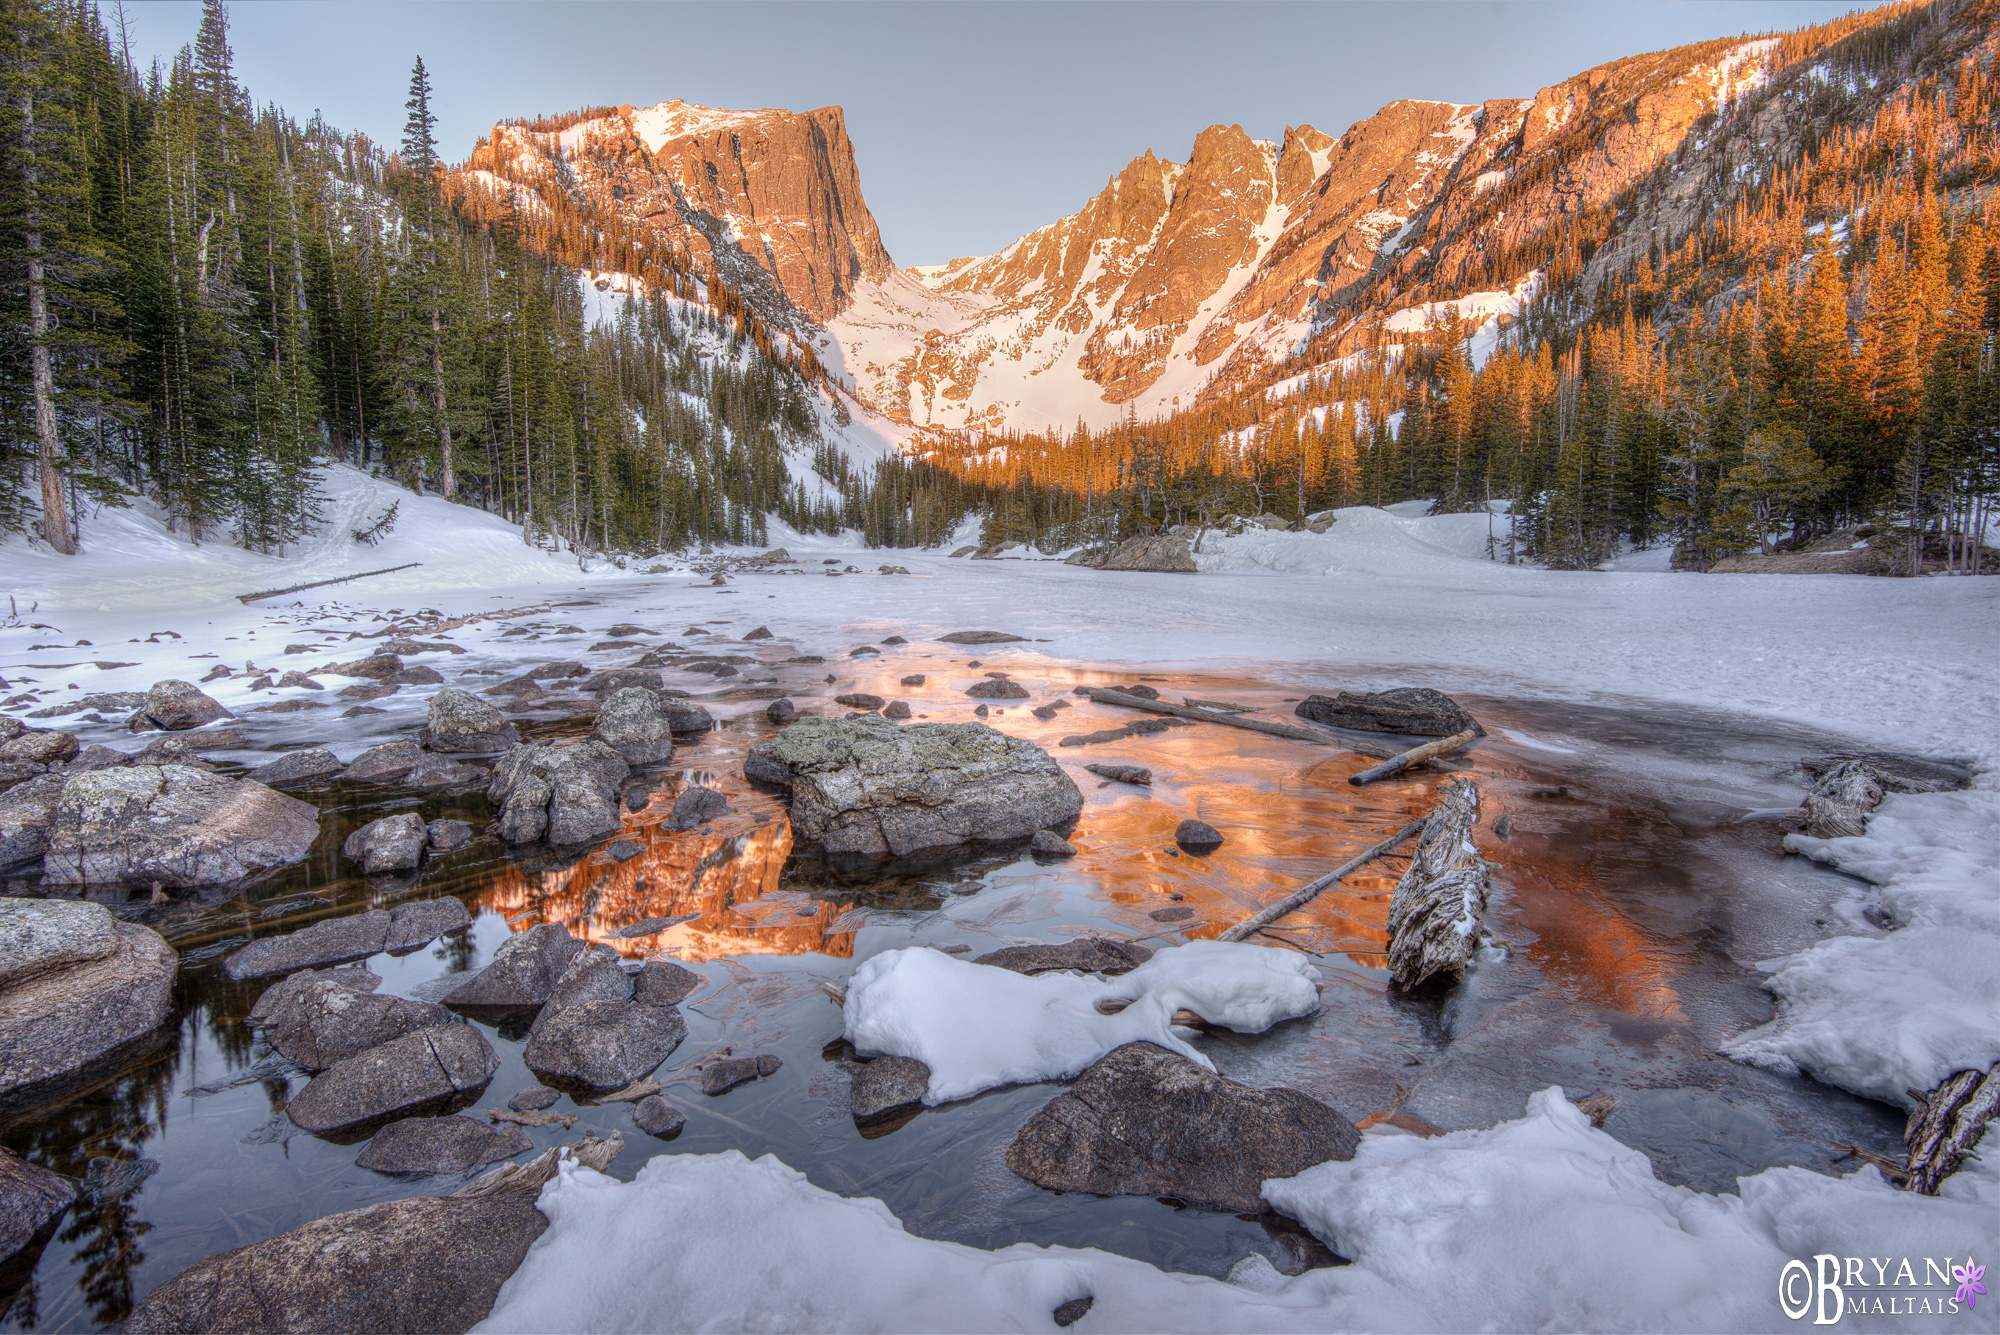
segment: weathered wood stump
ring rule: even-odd
[[[1479,789],[1469,780],[1458,779],[1439,785],[1436,806],[1426,819],[1409,867],[1394,890],[1388,923],[1391,938],[1389,954],[1393,985],[1407,991],[1440,973],[1462,974],[1477,944],[1479,923],[1489,892],[1488,868],[1470,837],[1479,815]]]
[[[1942,1181],[1953,1173],[1978,1144],[1987,1124],[2000,1110],[2000,1064],[1986,1071],[1968,1070],[1955,1073],[1930,1092],[1909,1091],[1917,1104],[1906,1126],[1907,1189],[1935,1196]]]

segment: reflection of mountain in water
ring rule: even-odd
[[[581,940],[602,941],[630,958],[667,951],[699,961],[732,955],[821,953],[851,958],[853,931],[833,931],[842,908],[831,901],[779,894],[779,881],[793,844],[789,823],[778,804],[745,790],[728,792],[734,812],[689,832],[674,832],[661,823],[670,803],[660,800],[631,820],[620,838],[639,844],[642,850],[622,863],[603,850],[561,869],[537,871],[509,862],[474,896],[470,907],[494,910],[520,931],[541,922],[560,922]],[[613,939],[611,933],[649,918],[668,918],[697,913],[697,919],[644,935]]]

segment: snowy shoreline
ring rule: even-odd
[[[1034,638],[1020,648],[1078,665],[1143,664],[1160,669],[1252,665],[1274,679],[1362,688],[1402,684],[1613,703],[1666,703],[1804,722],[1874,745],[1965,759],[1984,772],[1968,792],[1890,798],[1863,837],[1792,845],[1875,885],[1870,904],[1902,931],[1835,938],[1770,964],[1781,1016],[1738,1041],[1741,1057],[1893,1102],[1953,1071],[2000,1055],[2000,585],[1993,580],[1547,572],[1484,561],[1485,516],[1404,518],[1375,510],[1345,510],[1330,533],[1210,536],[1202,576],[1120,575],[1029,561],[971,562],[775,533],[808,573],[736,577],[723,592],[688,577],[596,569],[527,546],[500,520],[336,468],[327,540],[283,561],[177,539],[136,512],[106,512],[85,526],[82,558],[7,544],[10,584],[25,626],[0,630],[0,674],[50,690],[35,706],[202,673],[222,656],[288,666],[283,648],[320,609],[466,612],[590,599],[590,616],[722,619],[838,650],[883,635],[997,627]],[[1639,1156],[1545,1093],[1520,1120],[1431,1140],[1371,1134],[1358,1157],[1270,1185],[1270,1198],[1356,1264],[1291,1280],[1251,1267],[1224,1285],[1097,1253],[1015,1247],[995,1254],[906,1236],[879,1203],[831,1197],[768,1158],[662,1155],[629,1185],[571,1167],[543,1195],[554,1224],[503,1294],[491,1328],[757,1326],[764,1328],[1042,1329],[1054,1305],[1089,1292],[1098,1304],[1081,1329],[1781,1328],[1776,1274],[1790,1256],[1977,1256],[2000,1231],[2000,1156],[1966,1166],[1936,1201],[1889,1190],[1872,1168],[1840,1180],[1793,1168],[1743,1178],[1742,1195],[1711,1196],[1659,1183]],[[417,721],[411,693],[366,719],[248,714],[262,745],[320,741],[346,757]],[[467,668],[519,663],[530,646],[500,639],[504,623],[478,621],[451,633]],[[234,594],[411,562],[420,568],[244,607]],[[400,498],[399,528],[376,548],[350,542],[347,519],[376,513]],[[567,1278],[611,1259],[648,1278],[577,1297]],[[1998,1329],[1989,1300],[1935,1328]],[[744,1265],[768,1278],[764,1308],[745,1309]],[[817,562],[828,555],[864,571],[830,584]],[[354,652],[322,637],[303,666]],[[250,697],[224,680],[212,692],[234,707]],[[871,573],[885,559],[911,568],[910,578]],[[110,723],[79,729],[85,740],[113,740]]]

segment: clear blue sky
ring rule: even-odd
[[[904,265],[988,252],[1080,206],[1112,174],[1145,149],[1181,161],[1199,129],[1226,122],[1275,140],[1287,124],[1310,123],[1333,135],[1399,97],[1469,102],[1524,95],[1608,59],[1712,37],[1799,27],[1872,5],[1806,0],[1633,0],[1587,3],[1415,0],[1399,3],[911,3],[649,3],[644,0],[291,0],[233,5],[230,25],[239,78],[256,98],[394,143],[400,135],[409,69],[419,53],[433,74],[443,156],[458,161],[494,122],[584,106],[684,100],[725,108],[844,106],[866,196],[892,256]],[[200,10],[195,0],[126,3],[133,54],[142,67],[192,40]]]

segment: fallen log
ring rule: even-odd
[[[1394,775],[1419,763],[1470,745],[1476,740],[1478,734],[1471,730],[1466,730],[1449,737],[1439,739],[1408,750],[1378,765],[1349,776],[1348,781],[1351,785],[1360,786]]]
[[[1393,986],[1407,991],[1440,973],[1462,974],[1477,944],[1479,919],[1485,907],[1489,889],[1488,869],[1470,838],[1479,813],[1479,790],[1470,780],[1454,779],[1439,785],[1436,805],[1427,817],[1412,860],[1394,891],[1388,921],[1390,937],[1389,958]]]
[[[1300,908],[1365,864],[1389,852],[1423,828],[1426,819],[1420,818],[1407,824],[1391,835],[1366,849],[1332,871],[1221,933],[1218,939],[1224,941],[1241,941]]]
[[[1957,1072],[1927,1093],[1908,1091],[1917,1104],[1906,1126],[1907,1189],[1935,1196],[1942,1181],[1953,1173],[1972,1152],[1996,1112],[2000,1112],[2000,1064],[1984,1072],[1974,1069]]]
[[[1239,714],[1254,712],[1254,707],[1237,704],[1230,702],[1205,700],[1191,697],[1183,697],[1183,704],[1190,707],[1218,710]]]
[[[412,562],[397,566],[332,579],[310,582],[288,587],[236,596],[240,602],[245,604],[277,596],[394,572],[420,566],[422,562]]]
[[[1137,709],[1197,721],[1214,723],[1290,739],[1344,749],[1376,759],[1391,759],[1399,753],[1394,749],[1374,743],[1350,740],[1302,727],[1237,716],[1206,709],[1128,695],[1108,688],[1090,688],[1086,695],[1094,702]],[[1433,762],[1418,762],[1427,765]]]
[[[1883,799],[1887,791],[1881,774],[1865,760],[1843,760],[1822,773],[1797,810],[1782,822],[1785,828],[1823,839],[1863,834],[1868,815]]]

